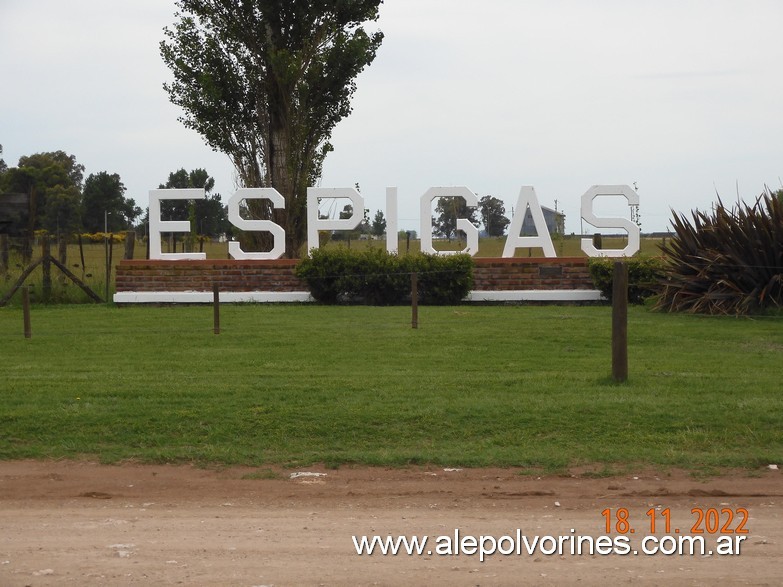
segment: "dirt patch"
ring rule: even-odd
[[[599,585],[629,583],[648,585],[777,585],[783,575],[782,480],[780,471],[735,472],[700,480],[682,472],[641,472],[610,478],[539,476],[512,469],[467,469],[419,468],[399,469],[310,467],[302,470],[234,468],[207,470],[184,466],[105,466],[84,462],[0,462],[0,584],[5,585],[294,585]],[[357,555],[353,536],[429,537],[421,555]],[[695,535],[695,524],[712,555],[644,554],[640,546],[654,519],[658,542],[647,542],[647,548],[670,548],[678,537]],[[608,534],[612,549],[617,546],[617,525],[626,523],[620,508],[628,509],[628,554],[598,554],[599,537]],[[484,535],[483,546],[515,551],[509,554],[468,554]],[[719,535],[740,548],[740,555],[717,555]],[[585,554],[571,554],[580,536]],[[662,542],[668,518],[672,542]],[[606,532],[606,509],[610,510],[612,532]],[[589,555],[587,536],[592,538],[594,553]],[[462,544],[462,553],[453,555],[454,544]],[[735,534],[743,520],[747,534]],[[559,552],[547,553],[559,538]]]

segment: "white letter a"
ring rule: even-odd
[[[515,213],[509,231],[502,256],[506,258],[514,257],[516,248],[528,247],[532,248],[539,247],[543,249],[545,257],[552,258],[557,257],[542,210],[533,187],[529,186],[523,186],[520,191],[519,197]],[[536,230],[538,236],[521,236],[521,232],[528,207],[529,207]]]

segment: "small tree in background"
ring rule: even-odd
[[[81,222],[80,215],[80,206],[81,194],[76,186],[55,185],[47,190],[46,205],[44,212],[40,220],[40,226],[50,233],[60,235],[69,235],[77,231],[80,227]]]
[[[488,195],[483,197],[479,201],[479,212],[484,226],[488,236],[495,237],[503,236],[510,222],[509,218],[505,216],[505,207],[501,199]]]
[[[378,210],[375,214],[372,221],[371,228],[371,232],[374,236],[378,237],[382,237],[386,232],[387,222],[385,218],[382,210]]]
[[[443,197],[438,199],[436,206],[436,215],[433,219],[433,224],[436,233],[450,240],[461,235],[461,231],[457,231],[457,222],[458,218],[464,218],[468,220],[473,224],[477,226],[479,221],[476,218],[476,208],[468,206],[464,198],[460,197]]]
[[[215,183],[214,178],[205,170],[201,168],[189,171],[182,168],[170,174],[166,183],[159,186],[160,189],[173,189],[204,188],[206,198],[191,201],[163,200],[161,204],[161,215],[163,220],[182,220],[188,218],[191,222],[191,233],[213,237],[225,234],[230,228],[226,206],[223,204],[219,193],[212,193]]]
[[[132,199],[125,197],[126,189],[117,173],[113,174],[104,171],[89,175],[85,181],[82,202],[82,224],[85,231],[94,233],[102,232],[107,228],[111,233],[129,229],[141,214],[141,210]]]
[[[661,248],[668,260],[667,276],[656,307],[663,310],[713,314],[745,314],[783,305],[783,199],[767,191],[759,197],[753,205],[743,204],[731,209],[726,207],[719,201],[712,213],[693,211],[691,222],[683,215],[674,214],[673,224],[675,233]]]

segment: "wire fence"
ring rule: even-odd
[[[123,234],[111,235],[93,235],[90,239],[82,236],[56,240],[40,236],[33,241],[31,247],[21,239],[0,235],[0,301],[4,298],[26,270],[30,268],[40,257],[50,254],[54,262],[64,266],[62,271],[55,269],[54,276],[46,274],[49,270],[43,262],[34,266],[24,280],[29,293],[31,303],[87,303],[96,301],[95,297],[88,294],[77,282],[81,282],[105,301],[113,295],[117,264],[121,258],[145,259],[148,248],[144,242],[127,245],[129,239]],[[326,280],[350,277],[357,279],[411,278],[412,272],[394,272],[326,274],[319,277]],[[209,257],[223,259],[228,258],[226,243],[210,241],[200,246],[209,250]],[[771,311],[749,315],[748,320],[777,320],[783,318],[780,308],[773,307]],[[418,279],[453,272],[448,270],[417,271]],[[17,306],[21,304],[21,297],[17,293],[10,304]],[[754,265],[736,265],[736,269],[745,269]],[[728,271],[735,266],[723,264]],[[75,279],[70,279],[66,273],[72,274]],[[783,269],[778,278],[783,280]]]

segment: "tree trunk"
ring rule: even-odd
[[[267,154],[269,184],[282,195],[285,201],[285,209],[273,209],[268,201],[255,201],[249,205],[254,217],[265,219],[271,219],[285,230],[286,236],[285,258],[298,258],[306,237],[306,186],[300,187],[301,182],[295,171],[290,158],[291,149],[289,129],[284,121],[276,120],[271,125]],[[256,233],[252,240],[263,250],[270,250],[272,246],[270,233]]]
[[[295,203],[294,184],[291,167],[289,163],[290,141],[289,134],[283,123],[277,123],[270,130],[269,155],[271,184],[285,198],[286,206],[285,210],[274,210],[273,215],[275,222],[282,226],[286,233],[286,245],[285,258],[294,258],[298,256],[299,237],[295,233],[295,229],[291,224],[291,220],[297,215],[292,208]]]

